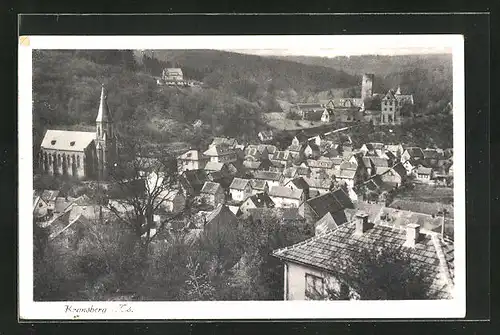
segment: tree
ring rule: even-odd
[[[185,209],[177,213],[166,213],[158,223],[154,223],[154,214],[166,207],[166,202],[172,191],[178,189],[177,176],[177,170],[175,158],[169,153],[152,152],[136,141],[126,141],[124,153],[119,162],[111,169],[110,180],[115,186],[110,192],[114,194],[113,201],[108,203],[107,208],[122,222],[132,229],[144,248],[146,249],[153,239],[167,227],[168,223],[182,216],[190,207],[186,204]]]
[[[373,245],[348,252],[344,257],[335,256],[333,261],[335,270],[332,274],[333,281],[337,285],[326,285],[326,292],[316,294],[317,298],[334,300],[341,299],[382,300],[407,300],[430,299],[438,298],[438,293],[432,289],[436,273],[423,262],[415,259],[405,247],[377,246]]]

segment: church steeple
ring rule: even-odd
[[[96,120],[96,122],[111,122],[112,120],[107,101],[107,93],[103,83],[101,92],[100,103],[98,113]]]
[[[395,94],[397,95],[401,95],[401,90],[399,84],[397,90]]]
[[[116,151],[115,135],[114,126],[107,100],[107,93],[104,85],[102,85],[100,101],[97,118],[96,119],[96,144],[98,168],[99,175],[105,178],[110,167],[114,162]]]

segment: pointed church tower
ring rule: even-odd
[[[397,95],[401,95],[401,90],[399,84],[397,90],[395,94]]]
[[[98,174],[100,178],[107,178],[109,169],[115,162],[116,150],[115,131],[111,113],[107,101],[107,93],[103,84],[102,86],[99,109],[96,121],[96,141]]]

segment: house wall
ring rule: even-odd
[[[301,200],[287,198],[270,196],[274,203],[276,208],[289,208],[294,207],[292,208],[297,208],[300,206],[301,202]]]
[[[241,204],[240,209],[241,211],[245,216],[249,214],[249,209],[256,208],[256,207],[253,202],[249,199],[248,198]]]
[[[341,290],[337,279],[331,275],[320,270],[289,262],[286,262],[286,266],[284,267],[285,277],[285,285],[284,289],[285,295],[285,300],[308,300],[306,297],[306,274],[310,274],[319,277],[324,278],[325,286],[337,291]]]
[[[252,191],[250,187],[248,187],[243,190],[230,189],[230,193],[233,200],[238,201],[243,201],[247,198],[252,195]]]
[[[231,153],[231,154],[216,156],[212,156],[210,157],[210,161],[214,162],[225,163],[232,162],[237,160],[237,157],[235,153]]]
[[[206,166],[207,160],[179,160],[178,163],[178,173],[181,173],[187,170],[195,170],[202,169]]]

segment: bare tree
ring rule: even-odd
[[[166,209],[167,201],[174,191],[180,192],[175,157],[170,153],[161,153],[148,151],[140,143],[132,142],[125,149],[125,153],[110,171],[110,188],[107,196],[109,200],[105,206],[122,222],[127,224],[141,241],[143,247],[147,248],[154,238],[163,232],[169,223],[181,217],[190,207],[187,200],[183,210],[172,212]],[[159,214],[160,221],[155,222],[154,215]]]

